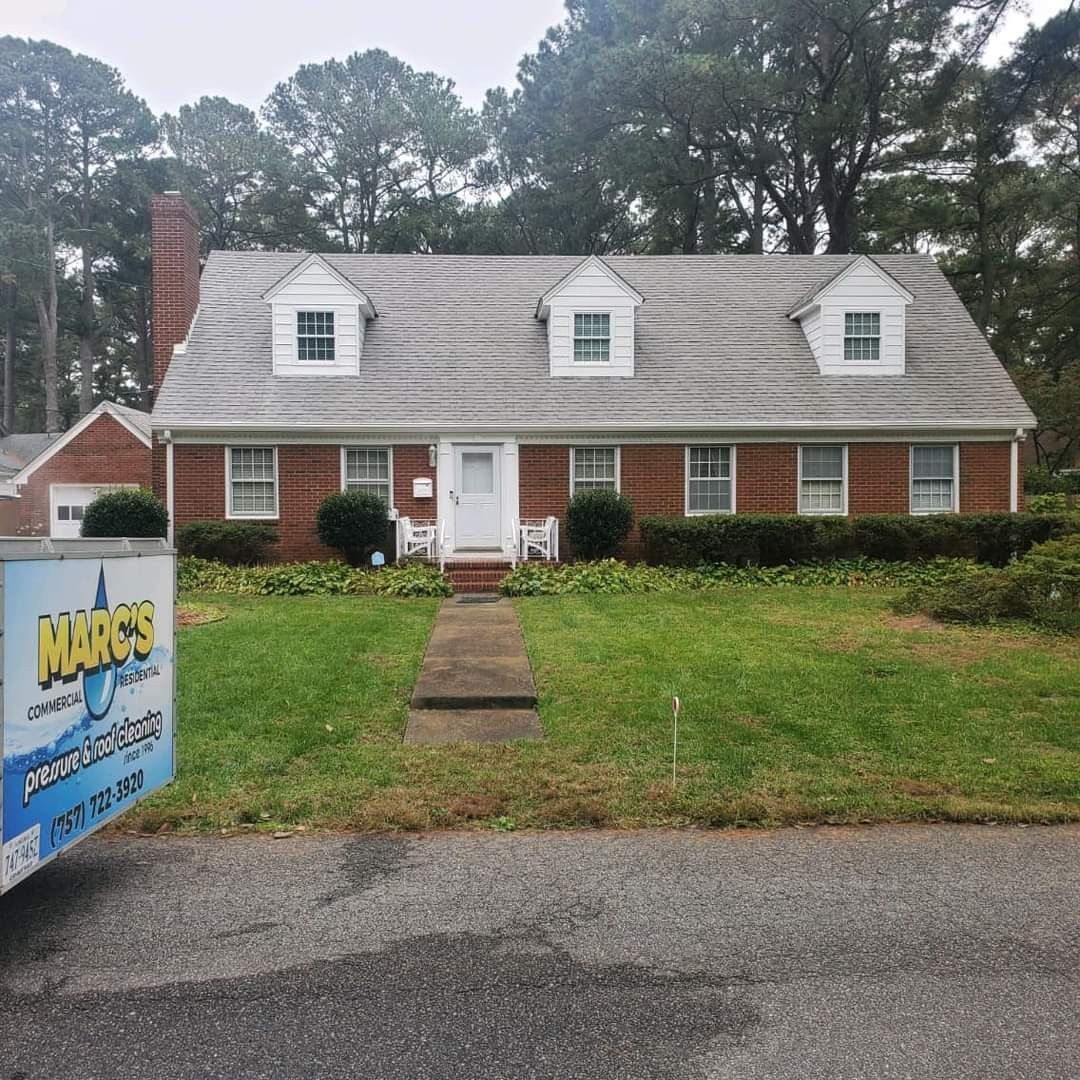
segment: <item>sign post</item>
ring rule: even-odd
[[[0,539],[0,636],[3,685],[0,700],[0,747],[2,753],[0,893],[8,890],[51,859],[173,779],[175,766],[174,727],[175,669],[175,554],[163,540],[46,540]]]

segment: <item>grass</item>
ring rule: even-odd
[[[1080,818],[1080,642],[1016,630],[976,630],[897,619],[887,611],[888,593],[854,589],[782,587],[664,595],[551,597],[515,601],[537,680],[546,741],[505,746],[407,747],[400,742],[410,694],[438,601],[379,598],[212,598],[226,620],[180,630],[178,779],[133,812],[127,822],[143,828],[381,828],[617,826],[927,819],[1056,821]],[[671,694],[682,698],[678,782],[671,788]]]

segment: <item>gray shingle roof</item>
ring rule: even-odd
[[[296,253],[214,252],[202,275],[200,309],[185,351],[173,359],[153,413],[154,427],[245,426],[331,428],[497,428],[509,431],[603,427],[740,427],[799,426],[1005,428],[1033,425],[1034,418],[934,261],[924,256],[879,256],[878,263],[916,296],[907,313],[907,370],[904,376],[821,376],[799,325],[785,316],[795,302],[843,268],[853,256],[709,256],[611,257],[604,261],[646,298],[636,317],[636,375],[632,378],[550,378],[545,325],[534,317],[537,299],[582,260],[577,257],[506,257],[331,254],[326,260],[370,297],[380,314],[368,327],[359,377],[272,377],[270,311],[261,294],[306,256]]]
[[[20,471],[27,464],[38,456],[53,442],[61,437],[60,433],[35,432],[12,434],[0,437],[0,480],[6,480]]]

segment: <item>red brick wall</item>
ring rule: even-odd
[[[849,443],[848,448],[848,506],[850,514],[875,513],[907,513],[910,508],[910,445],[903,443]]]
[[[332,555],[317,539],[313,525],[318,504],[325,495],[340,488],[340,447],[281,445],[278,451],[280,521],[279,559],[325,558]],[[738,512],[795,512],[797,508],[797,447],[795,443],[739,444],[736,453],[736,503]],[[621,487],[634,503],[636,514],[683,514],[685,450],[682,444],[622,445],[620,459]],[[850,443],[849,448],[849,507],[852,513],[906,512],[909,504],[909,444]],[[223,518],[225,505],[224,446],[176,446],[176,527],[191,521]],[[569,494],[569,445],[523,445],[519,447],[520,513],[522,517],[556,516],[564,526]],[[963,511],[1009,509],[1009,443],[969,443],[961,445],[961,498]],[[421,476],[437,481],[436,469],[429,466],[427,445],[408,445],[393,447],[394,499],[400,513],[425,519],[437,515],[437,499],[414,499],[411,480]],[[636,524],[623,554],[634,559],[642,554]]]
[[[736,512],[770,512],[793,513],[798,510],[797,499],[797,445],[793,443],[751,443],[736,445]]]
[[[151,463],[150,450],[124,426],[107,414],[102,414],[79,435],[32,474],[26,484],[21,487],[16,512],[16,529],[20,535],[47,535],[49,531],[50,502],[49,493],[51,484],[137,484],[148,487],[151,479]]]
[[[336,445],[278,445],[278,495],[279,515],[278,519],[253,519],[275,526],[281,539],[274,549],[274,557],[285,561],[334,558],[339,556],[319,541],[315,528],[315,518],[319,504],[326,495],[341,489],[341,447]],[[174,468],[176,484],[175,523],[177,530],[194,521],[219,520],[225,517],[226,495],[225,449],[223,445],[181,445],[174,447]],[[436,517],[436,498],[417,500],[412,497],[412,479],[423,475],[436,479],[436,471],[428,465],[427,445],[393,447],[393,483],[395,504],[401,513],[419,517]]]
[[[429,464],[428,445],[404,445],[393,448],[393,481],[394,503],[400,515],[416,518],[436,518],[438,498],[437,469]],[[414,478],[431,478],[433,494],[431,498],[413,498],[413,482]]]
[[[198,221],[192,208],[181,194],[173,192],[153,196],[151,205],[153,358],[155,391],[160,389],[173,353],[173,347],[185,340],[199,302],[199,248]]]
[[[960,443],[960,509],[962,513],[1010,510],[1010,462],[1011,444],[1007,442],[984,443]],[[1020,476],[1018,483],[1023,483]]]

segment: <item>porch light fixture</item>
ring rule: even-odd
[[[433,444],[428,445],[428,453],[429,467],[434,468],[437,463],[437,447]]]

